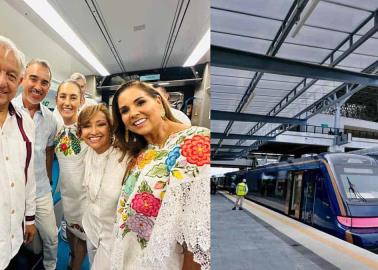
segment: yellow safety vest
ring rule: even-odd
[[[247,193],[247,187],[246,183],[242,183],[244,182],[240,183],[239,183],[236,188],[236,195],[239,196],[245,196]]]

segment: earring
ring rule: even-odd
[[[128,143],[129,141],[129,132],[127,128],[125,130],[125,142]]]
[[[161,116],[162,120],[167,120],[167,119],[164,109],[161,113]]]

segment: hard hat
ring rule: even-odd
[[[241,180],[245,183],[247,180],[245,179]]]

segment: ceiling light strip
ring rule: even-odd
[[[195,48],[183,65],[184,67],[189,66],[194,66],[205,54],[210,48],[210,30],[209,28]]]
[[[100,62],[88,48],[80,39],[77,35],[68,25],[52,6],[45,0],[24,0],[25,3],[36,13],[51,27],[76,51],[82,56],[84,60],[88,62],[91,66],[103,76],[111,75],[109,72]]]

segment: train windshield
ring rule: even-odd
[[[378,200],[378,165],[377,161],[369,157],[353,155],[344,155],[337,158],[332,159],[333,166],[335,170],[335,175],[339,182],[340,187],[346,199],[353,201],[359,201],[364,202],[374,200]]]

